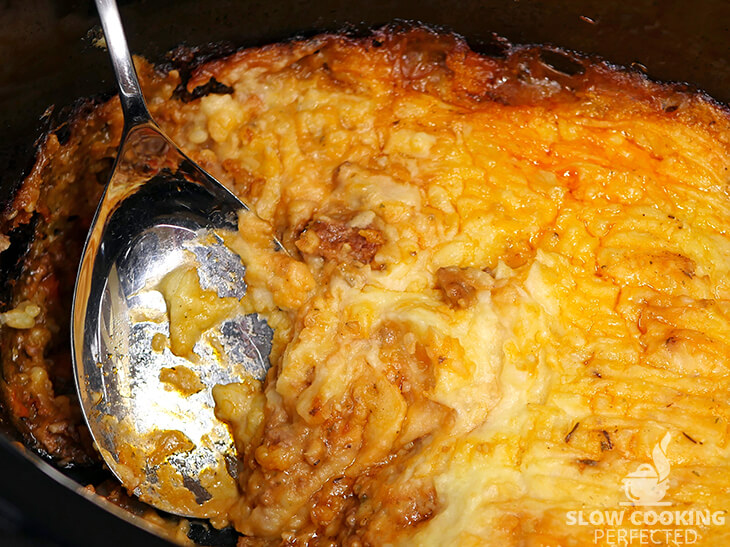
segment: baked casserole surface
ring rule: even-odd
[[[657,472],[666,490],[657,511],[709,511],[716,519],[692,521],[699,545],[728,545],[730,536],[723,514],[730,508],[730,172],[730,124],[727,111],[699,93],[653,82],[595,60],[571,56],[568,73],[548,64],[542,48],[507,47],[501,56],[478,55],[459,37],[418,28],[402,31],[383,29],[365,38],[330,35],[239,52],[198,65],[188,74],[137,63],[152,115],[172,139],[255,210],[226,241],[248,263],[246,308],[265,317],[275,331],[267,381],[215,387],[216,413],[230,425],[240,453],[239,498],[219,522],[230,521],[241,534],[240,545],[581,545],[608,544],[609,524],[573,525],[576,512],[624,510],[623,528],[676,529],[630,516],[647,508],[631,501],[621,482],[644,463]],[[0,223],[5,235],[26,227],[34,233],[8,308],[36,315],[25,322],[5,313],[2,342],[3,403],[30,445],[63,463],[87,464],[97,460],[74,395],[68,339],[70,297],[81,247],[120,139],[122,122],[118,99],[79,106],[70,124],[46,135],[35,164]],[[270,251],[272,234],[285,244],[290,256]]]

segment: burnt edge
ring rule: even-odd
[[[291,45],[305,41],[330,37],[344,37],[354,40],[369,40],[373,47],[379,47],[378,34],[388,34],[422,30],[437,36],[451,36],[478,54],[497,59],[504,59],[516,52],[534,50],[546,67],[558,73],[569,76],[579,75],[587,65],[600,66],[605,69],[640,78],[671,91],[700,98],[730,115],[730,105],[715,98],[693,84],[680,81],[666,81],[655,79],[638,67],[615,64],[596,54],[588,54],[549,43],[530,43],[516,44],[493,32],[490,39],[470,40],[447,26],[406,19],[396,19],[384,25],[371,25],[347,23],[335,29],[316,29],[295,34],[285,39],[269,44],[257,44],[235,45],[229,41],[213,42],[192,46],[183,43],[164,54],[164,58],[153,64],[154,70],[164,75],[175,69],[179,72],[181,82],[170,97],[187,103],[210,94],[231,94],[233,89],[212,77],[205,83],[188,92],[187,85],[197,69],[212,61],[223,60],[245,50],[258,47]],[[20,144],[9,150],[0,150],[0,164],[12,175],[0,181],[0,214],[8,213],[23,182],[31,172],[49,135],[54,132],[62,145],[68,140],[74,124],[80,121],[86,111],[116,96],[116,90],[77,99],[72,104],[57,108],[52,104],[40,118],[33,144]],[[0,295],[4,280],[0,268]],[[0,229],[8,229],[1,221]]]
[[[219,82],[213,77],[206,83],[197,87],[191,91],[188,91],[188,84],[195,70],[201,66],[211,61],[228,57],[241,49],[234,46],[229,42],[219,42],[195,46],[190,46],[182,44],[174,48],[165,54],[165,60],[154,67],[159,73],[166,74],[173,70],[178,70],[180,77],[180,82],[173,92],[171,98],[187,103],[210,94],[231,94],[235,90]]]
[[[0,233],[10,237],[10,246],[0,253],[0,310],[5,310],[10,303],[13,286],[22,273],[25,256],[29,249],[39,219],[37,213],[33,214],[29,222],[16,225],[10,220],[6,220],[6,215],[10,213],[18,193],[35,166],[49,136],[54,133],[62,144],[67,143],[75,124],[82,120],[84,116],[94,108],[112,98],[113,94],[104,93],[90,97],[77,99],[72,104],[59,108],[54,105],[49,106],[38,121],[35,140],[27,144],[21,143],[0,152],[0,165],[9,176],[0,180]]]
[[[507,54],[520,50],[536,50],[540,52],[546,52],[564,57],[585,65],[599,66],[605,70],[622,74],[628,77],[639,78],[650,84],[660,86],[666,91],[684,95],[702,100],[715,107],[726,115],[730,117],[730,103],[726,103],[712,96],[708,92],[694,84],[685,81],[663,80],[653,77],[638,65],[625,65],[613,62],[597,54],[591,54],[552,44],[548,42],[542,43],[533,43],[513,44],[507,41],[508,45]],[[463,39],[471,48],[471,43],[465,38],[453,33]],[[549,67],[555,69],[548,63],[544,63]]]

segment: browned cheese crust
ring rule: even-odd
[[[673,471],[668,497],[676,507],[728,507],[728,369],[730,362],[730,196],[728,178],[730,121],[725,111],[701,95],[575,57],[570,76],[544,63],[539,48],[508,48],[502,58],[476,54],[459,38],[419,28],[403,32],[378,31],[366,39],[331,35],[244,51],[199,66],[186,84],[188,93],[216,78],[218,92],[184,102],[172,96],[181,81],[177,71],[159,72],[143,61],[137,65],[152,114],[170,137],[254,209],[264,224],[241,227],[267,245],[272,232],[284,243],[294,260],[272,259],[270,271],[252,269],[247,307],[265,315],[275,329],[272,367],[262,393],[216,392],[220,415],[231,423],[242,459],[241,498],[228,517],[245,536],[240,544],[571,545],[593,544],[592,529],[566,527],[566,511],[590,506],[619,508],[621,478],[641,463],[652,462],[652,450],[666,431],[673,436],[667,452]],[[73,391],[68,341],[70,298],[81,245],[120,138],[122,120],[117,99],[79,111],[64,144],[51,132],[41,147],[35,166],[0,225],[3,233],[33,221],[36,233],[13,291],[12,307],[28,300],[41,308],[32,328],[2,328],[2,400],[29,442],[63,463],[95,460]],[[720,544],[728,535],[727,525],[700,529],[702,545]],[[241,253],[254,252],[257,242],[238,243]],[[256,407],[261,412],[249,420],[239,412]]]

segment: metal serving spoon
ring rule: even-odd
[[[213,230],[236,230],[238,212],[247,207],[211,176],[193,162],[161,131],[147,110],[114,0],[96,0],[119,89],[125,124],[117,159],[89,232],[77,275],[72,314],[72,352],[78,393],[87,424],[104,460],[129,491],[160,509],[185,516],[214,517],[224,510],[236,488],[236,450],[228,427],[214,416],[211,390],[214,385],[265,377],[272,333],[265,321],[254,315],[239,315],[209,330],[195,346],[193,359],[176,356],[163,344],[170,332],[166,303],[157,286],[167,273],[184,266],[196,268],[202,289],[217,291],[219,297],[242,298],[245,292],[244,267],[239,256],[226,248]],[[179,390],[159,379],[162,370],[188,372],[201,389]]]

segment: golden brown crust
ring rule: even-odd
[[[246,394],[261,414],[255,424],[226,413],[238,438],[243,463],[241,499],[232,517],[246,544],[490,543],[496,545],[590,541],[586,531],[565,528],[565,511],[593,499],[616,506],[620,478],[638,461],[647,461],[660,429],[672,430],[676,480],[689,486],[692,471],[703,473],[683,499],[676,488],[674,503],[694,504],[728,482],[716,477],[727,470],[728,405],[719,400],[728,387],[728,246],[730,194],[724,169],[730,155],[728,115],[701,96],[575,56],[571,75],[542,62],[540,48],[510,47],[502,59],[478,55],[457,37],[417,28],[403,33],[382,30],[358,39],[337,35],[243,51],[195,68],[186,84],[186,102],[171,98],[180,83],[178,73],[158,74],[145,65],[140,73],[153,113],[167,133],[193,157],[248,202],[265,222],[242,218],[241,231],[252,238],[233,247],[271,268],[249,269],[250,306],[276,326],[272,366],[263,394]],[[40,214],[36,238],[13,301],[31,300],[44,310],[34,330],[2,332],[5,397],[20,426],[56,457],[82,461],[88,454],[73,401],[57,398],[69,376],[66,340],[68,296],[54,297],[53,279],[72,280],[81,239],[100,189],[95,177],[114,152],[121,127],[117,102],[111,101],[75,124],[65,145],[50,136],[15,202],[20,215],[4,219],[6,229]],[[256,246],[270,241],[272,228],[294,258],[264,255]],[[219,95],[191,98],[213,78],[222,85]],[[53,433],[48,421],[60,416],[66,426]]]

